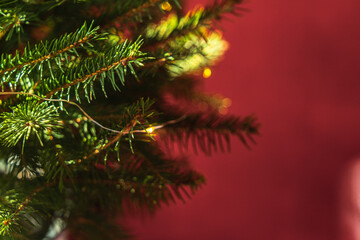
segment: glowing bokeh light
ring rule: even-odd
[[[150,134],[154,131],[154,128],[152,127],[150,127],[146,129],[146,132]]]
[[[209,78],[210,77],[212,73],[210,68],[205,68],[203,72],[203,77],[205,78]]]
[[[223,107],[227,108],[231,106],[232,102],[233,101],[229,98],[224,98],[222,101],[222,103]]]
[[[166,1],[167,2],[163,2],[161,5],[161,9],[165,10],[166,11],[171,11],[172,9],[172,7],[170,3]]]

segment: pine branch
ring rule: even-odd
[[[163,194],[168,194],[162,200],[166,202],[170,199],[174,201],[171,191],[175,194],[177,198],[183,201],[184,200],[180,191],[181,189],[184,194],[190,197],[186,190],[182,187],[186,186],[189,187],[194,191],[204,183],[204,177],[200,174],[190,168],[187,159],[172,159],[161,152],[156,144],[140,143],[139,141],[134,148],[137,153],[135,157],[135,163],[128,162],[132,166],[131,170],[125,165],[124,167],[128,169],[134,175],[146,177],[143,181],[147,182],[149,181],[156,184],[159,184],[164,187],[154,191]],[[160,200],[155,198],[156,202]],[[139,180],[141,183],[141,178]],[[165,191],[164,193],[160,192]]]
[[[200,91],[201,85],[197,78],[187,75],[178,77],[172,81],[167,82],[163,87],[162,92],[165,93],[163,97],[164,101],[172,105],[179,106],[187,106],[186,109],[184,108],[180,111],[187,112],[217,112],[224,113],[231,105],[231,99],[225,97],[218,94],[214,94],[204,93]],[[187,107],[191,105],[191,108]]]
[[[145,0],[143,4],[137,5],[135,4],[134,3],[135,7],[128,10],[128,11],[114,19],[110,25],[119,25],[123,22],[128,21],[132,21],[136,20],[138,22],[142,22],[143,15],[142,17],[142,15],[145,11],[148,15],[150,19],[151,17],[149,9],[157,5],[162,6],[159,4],[166,2],[168,2],[168,0]],[[179,3],[178,0],[172,0],[172,2],[180,8],[181,8]]]
[[[22,181],[17,180],[15,181],[10,179],[10,184],[6,182],[2,184],[1,193],[3,199],[0,203],[0,238],[5,235],[5,237],[13,237],[16,239],[28,239],[33,232],[34,234],[34,227],[39,226],[42,221],[49,221],[49,209],[53,210],[64,204],[60,201],[53,201],[54,199],[59,198],[58,192],[54,191],[53,187],[56,183],[44,183],[40,180]],[[0,176],[0,181],[9,181],[9,178],[4,176]],[[39,204],[45,200],[51,201],[51,204]],[[26,237],[22,234],[27,234]]]
[[[160,132],[160,137],[164,140],[167,145],[171,142],[178,142],[180,147],[187,149],[191,139],[194,151],[197,152],[197,146],[206,154],[211,155],[212,151],[217,151],[217,145],[224,153],[225,149],[223,140],[225,140],[228,151],[230,151],[230,140],[229,136],[232,135],[237,136],[247,148],[250,148],[248,141],[249,140],[254,143],[253,136],[258,134],[259,123],[255,117],[249,116],[242,118],[229,115],[220,115],[217,113],[200,113],[196,114],[188,114],[186,119],[176,125],[172,125],[165,129],[163,133]]]
[[[124,203],[124,194],[128,193],[133,200],[130,205],[136,204],[148,206],[150,210],[163,202],[175,201],[174,192],[178,199],[183,200],[182,193],[188,196],[190,196],[185,188],[190,188],[193,192],[204,183],[204,177],[200,174],[190,168],[186,159],[172,159],[166,156],[158,150],[156,145],[140,142],[134,143],[134,154],[124,148],[122,152],[123,157],[121,161],[117,161],[115,154],[109,154],[109,159],[106,165],[98,164],[96,174],[94,173],[93,179],[100,179],[93,181],[102,184],[114,185],[118,190],[122,190],[120,194],[115,192],[111,197],[116,205],[119,200],[116,198],[121,197]],[[100,169],[104,171],[103,173],[99,172]],[[91,186],[85,188],[90,190]]]
[[[1,113],[0,119],[4,120],[0,123],[0,136],[1,144],[8,147],[15,146],[21,138],[23,141],[22,147],[24,148],[26,139],[27,141],[34,132],[37,137],[40,143],[43,144],[41,139],[43,134],[49,129],[55,129],[60,127],[59,122],[59,117],[54,106],[48,106],[47,103],[42,103],[40,104],[36,101],[29,101],[31,102],[26,102],[17,106],[13,109],[12,113],[7,112]]]
[[[151,132],[155,130],[167,127],[169,125],[176,124],[186,118],[186,116],[182,116],[176,119],[170,120],[164,123],[160,124],[150,124],[149,118],[153,117],[157,115],[153,110],[149,111],[151,106],[153,102],[148,100],[144,101],[142,98],[141,100],[127,108],[125,108],[124,112],[118,120],[121,123],[126,123],[126,126],[114,136],[110,136],[102,145],[98,143],[94,150],[89,154],[85,156],[78,160],[78,164],[82,162],[96,156],[101,159],[106,159],[106,156],[111,152],[118,152],[118,145],[123,136],[128,136],[129,145],[132,152],[133,152],[132,146],[132,142],[136,140],[134,134],[140,134],[147,135],[152,138]],[[134,129],[138,124],[141,129]],[[105,152],[104,155],[100,153]]]
[[[82,118],[88,119],[98,126],[106,130],[113,132],[119,133],[120,131],[108,128],[102,125],[91,117],[84,109],[74,102],[62,99],[54,99],[44,98],[37,95],[31,93],[19,92],[0,92],[0,96],[4,96],[9,95],[9,96],[14,95],[20,96],[22,95],[26,96],[30,96],[38,99],[42,101],[55,102],[66,103],[77,107],[86,117],[84,117]]]
[[[6,17],[1,17],[0,20],[0,40],[4,37],[9,30],[13,28],[18,21],[18,19],[17,17],[8,19],[7,17],[0,9],[0,14],[1,14]]]
[[[25,14],[16,9],[5,9],[8,4],[4,4],[0,3],[0,40],[6,35],[7,35],[5,40],[7,41],[11,38],[14,31],[18,32],[19,33],[21,29],[21,24],[26,21]]]
[[[122,166],[130,171],[124,175],[118,175],[116,179],[108,179],[108,176],[99,176],[87,179],[78,178],[74,180],[77,186],[84,190],[98,188],[102,189],[104,185],[112,187],[116,190],[111,196],[114,206],[119,206],[117,198],[123,198],[127,195],[129,197],[138,199],[140,204],[147,204],[152,207],[158,205],[162,202],[166,202],[170,199],[174,200],[171,192],[166,185],[166,183],[158,183],[148,176],[153,169],[149,171],[146,163],[136,164],[136,170],[133,163],[135,159],[130,158]],[[166,175],[172,177],[167,181],[171,181],[170,187],[181,200],[181,194],[178,188],[183,185],[191,183],[191,187],[195,189],[192,179],[196,179],[196,186],[200,185],[203,181],[203,177],[195,172],[190,170],[184,170],[184,162],[176,161],[171,161],[159,156],[154,157],[156,167],[166,171]],[[0,224],[3,233],[9,234],[20,224],[28,218],[30,213],[35,217],[39,212],[30,210],[31,206],[36,206],[32,202],[35,197],[40,193],[51,188],[57,184],[56,181],[54,181],[34,189],[20,204],[16,204],[14,210],[5,217]],[[145,171],[143,179],[141,175],[135,180],[132,174],[129,173],[132,171]],[[70,179],[64,179],[65,187],[70,187]],[[86,200],[91,202],[94,196],[89,195]],[[113,171],[112,175],[124,173]],[[146,202],[141,202],[147,198]],[[81,201],[79,198],[77,201]],[[106,194],[104,197],[107,198]]]
[[[11,217],[4,220],[3,220],[2,224],[5,226],[7,226],[13,223],[17,217],[18,217],[22,210],[28,206],[31,201],[37,194],[41,192],[47,188],[51,187],[55,184],[54,183],[50,183],[43,186],[39,187],[34,190],[30,195],[25,198],[25,199],[19,206],[11,215]]]
[[[77,54],[76,48],[85,46],[86,45],[90,47],[94,46],[89,41],[99,40],[103,38],[105,34],[97,34],[98,27],[93,28],[91,24],[88,28],[86,22],[82,27],[73,33],[66,34],[57,39],[51,41],[42,42],[32,47],[25,48],[21,56],[17,50],[14,57],[9,54],[2,54],[0,60],[0,77],[2,74],[2,86],[10,80],[15,86],[19,79],[37,70],[41,80],[45,69],[49,71],[53,76],[54,66],[51,62],[54,62],[56,67],[60,69],[63,73],[63,60],[68,61],[68,53]],[[15,76],[13,81],[13,75]]]
[[[191,74],[196,72],[205,67],[213,66],[223,55],[228,48],[228,43],[222,39],[221,34],[217,32],[208,32],[205,30],[202,35],[206,37],[205,38],[194,35],[188,36],[184,39],[178,38],[169,45],[169,51],[172,51],[174,49],[182,49],[184,57],[179,57],[166,66],[171,76],[175,78],[185,74]],[[186,41],[186,45],[184,44]]]
[[[221,19],[222,15],[226,13],[234,13],[238,4],[242,4],[244,0],[222,0],[219,2],[215,2],[212,6],[202,7],[196,8],[186,14],[186,16],[180,18],[176,14],[171,14],[166,21],[161,22],[158,26],[150,25],[146,30],[146,34],[144,35],[146,39],[146,46],[150,45],[154,49],[154,43],[156,48],[161,48],[169,44],[177,38],[187,36],[191,34],[199,35],[200,37],[204,37],[201,29],[205,27],[207,29],[211,28],[212,21]]]
[[[163,0],[150,0],[135,8],[133,8],[121,16],[114,20],[114,22],[118,23],[130,18],[143,12],[150,7],[151,7],[156,4],[165,1]]]
[[[132,75],[136,76],[136,74],[133,65],[137,66],[141,66],[145,58],[143,53],[138,50],[143,42],[139,39],[133,43],[124,42],[123,44],[115,46],[105,51],[102,56],[98,56],[91,58],[87,58],[75,64],[63,72],[54,73],[54,79],[48,78],[43,80],[38,86],[36,90],[48,98],[58,93],[60,99],[65,93],[65,89],[68,100],[71,97],[70,92],[72,86],[74,86],[74,92],[77,101],[81,101],[78,90],[81,84],[85,92],[85,96],[89,102],[95,95],[95,93],[93,85],[95,80],[99,78],[103,92],[106,96],[104,79],[109,79],[114,89],[120,90],[116,83],[115,72],[123,85],[125,81],[125,75],[129,69]]]
[[[89,159],[103,151],[107,150],[110,147],[116,143],[121,139],[121,137],[132,132],[130,131],[135,127],[137,123],[137,119],[135,118],[124,130],[124,131],[119,132],[116,136],[108,140],[108,143],[100,148],[101,149],[96,149],[95,151],[90,154],[83,157],[82,159],[85,160]],[[78,163],[80,163],[83,161],[80,159],[79,158]]]

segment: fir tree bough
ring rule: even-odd
[[[124,228],[116,225],[116,219],[132,210],[152,212],[162,205],[189,197],[206,182],[204,177],[190,166],[186,157],[172,154],[174,145],[183,150],[201,151],[206,154],[229,149],[231,135],[238,136],[247,148],[258,131],[259,124],[255,116],[242,117],[225,114],[226,100],[221,96],[202,93],[198,87],[200,72],[216,63],[226,50],[228,45],[214,25],[224,14],[244,12],[242,0],[220,0],[211,5],[183,13],[180,0],[133,0],[129,1],[101,0],[0,0],[0,239],[53,239],[66,231],[73,239],[122,239],[130,236]]]

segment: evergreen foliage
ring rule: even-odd
[[[243,0],[220,0],[209,6],[183,13],[178,0],[0,0],[0,234],[0,239],[52,239],[66,231],[74,239],[120,239],[130,237],[125,229],[116,225],[116,218],[131,210],[152,212],[162,205],[189,197],[205,183],[204,176],[192,169],[186,157],[173,155],[168,149],[174,142],[181,150],[189,150],[190,142],[193,150],[209,154],[216,150],[226,151],[230,148],[230,135],[238,136],[248,148],[258,132],[259,124],[254,116],[239,117],[225,114],[226,100],[222,97],[203,93],[198,89],[199,73],[216,63],[228,47],[214,24],[223,14],[239,12]]]

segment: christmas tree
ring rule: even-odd
[[[190,167],[185,157],[172,154],[174,148],[191,149],[209,154],[213,151],[228,151],[231,134],[239,137],[246,146],[258,132],[258,122],[254,116],[241,117],[225,114],[229,99],[201,92],[199,86],[202,77],[208,77],[211,73],[210,67],[218,61],[228,46],[215,24],[225,13],[242,13],[242,0],[222,0],[205,7],[198,7],[187,13],[183,13],[180,0],[0,0],[0,220],[0,239],[52,239],[65,230],[75,239],[120,239],[129,235],[116,224],[116,218],[129,211],[145,211],[152,212],[164,204],[189,196],[204,183],[204,177]]]

